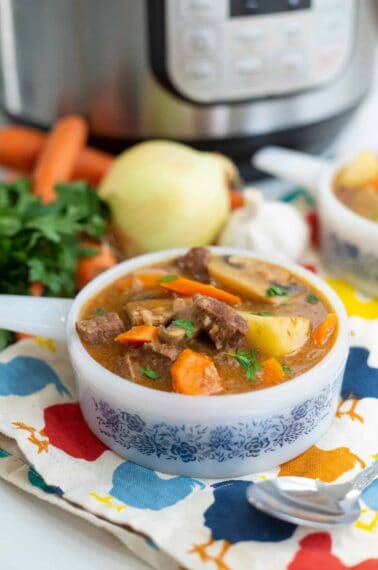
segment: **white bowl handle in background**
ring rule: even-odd
[[[60,341],[65,340],[66,320],[73,301],[68,299],[10,295],[0,295],[0,328],[16,332],[21,332],[33,335],[49,338]]]
[[[253,155],[252,160],[253,166],[262,171],[277,177],[284,179],[297,185],[304,186],[312,192],[316,192],[320,176],[329,165],[328,160],[317,158],[307,154],[277,146],[267,146],[258,151]]]

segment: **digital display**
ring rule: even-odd
[[[267,14],[307,9],[311,8],[311,0],[230,0],[230,13],[231,17]]]

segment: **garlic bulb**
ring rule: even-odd
[[[257,253],[269,256],[280,256],[290,260],[298,260],[308,244],[309,238],[309,228],[302,216],[293,206],[279,201],[265,201],[261,192],[253,189],[247,189],[244,194],[245,198],[245,205],[232,213],[218,241],[219,245],[251,249]]]

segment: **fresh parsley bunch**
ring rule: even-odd
[[[45,205],[31,193],[31,183],[23,178],[15,182],[0,183],[0,293],[13,294],[28,294],[31,282],[38,281],[43,282],[45,295],[69,297],[75,294],[75,272],[79,257],[94,255],[96,251],[92,248],[83,248],[80,243],[85,236],[99,241],[107,229],[109,211],[107,206],[86,182],[61,183],[56,186],[57,197],[55,201]]]

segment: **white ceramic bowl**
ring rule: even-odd
[[[184,249],[161,252],[138,257],[123,263],[101,275],[82,290],[75,300],[69,314],[67,329],[68,346],[77,382],[80,404],[88,425],[105,444],[118,453],[146,467],[168,473],[200,477],[231,477],[271,468],[301,453],[315,443],[328,427],[335,413],[348,351],[348,328],[345,310],[337,295],[319,278],[299,267],[285,264],[324,293],[337,313],[340,324],[338,336],[329,354],[316,366],[302,375],[282,385],[254,392],[221,396],[188,396],[150,389],[125,380],[105,369],[90,357],[83,346],[74,326],[85,301],[115,279],[138,268],[183,254]],[[248,251],[225,248],[213,248],[214,253],[256,257]]]
[[[303,277],[324,294],[338,315],[339,325],[337,337],[333,347],[323,360],[305,373],[281,385],[249,393],[219,396],[188,396],[160,391],[141,386],[117,376],[100,365],[87,353],[76,331],[75,325],[83,305],[87,300],[117,278],[144,266],[183,254],[187,250],[177,249],[142,256],[124,262],[99,276],[83,289],[73,302],[59,299],[7,296],[0,296],[0,326],[62,340],[66,339],[76,378],[79,402],[85,418],[92,431],[110,448],[122,456],[149,468],[168,473],[198,477],[233,477],[272,468],[302,453],[317,441],[330,425],[336,409],[348,351],[348,322],[344,306],[333,290],[317,276],[298,266],[273,259],[263,259],[279,263]],[[214,253],[228,255],[233,254],[253,258],[263,258],[249,251],[230,248],[211,248]]]
[[[339,160],[332,162],[322,160],[294,151],[277,147],[266,147],[254,155],[253,163],[256,167],[267,172],[308,188],[313,193],[317,201],[321,233],[321,254],[325,264],[332,274],[345,278],[367,295],[378,296],[378,223],[366,219],[346,207],[334,194],[332,185],[336,174],[355,157],[355,154],[346,156]]]

